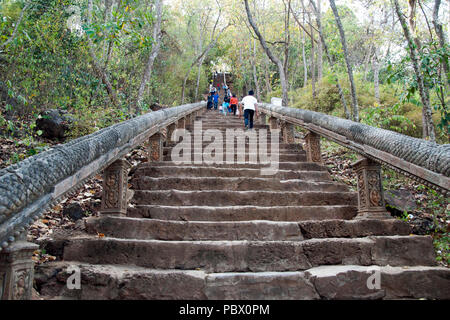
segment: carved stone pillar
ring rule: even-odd
[[[177,122],[175,122],[171,124],[167,127],[167,140],[169,143],[173,141],[171,140],[173,132],[177,129]]]
[[[185,127],[186,123],[185,118],[180,118],[177,123],[177,128],[180,129],[185,129]]]
[[[148,162],[154,162],[163,161],[163,147],[164,137],[163,133],[159,132],[151,136],[148,143],[147,152]]]
[[[32,259],[33,252],[40,247],[37,245],[23,240],[12,243],[11,245],[0,252],[0,300],[30,300],[32,292],[34,273],[34,263]]]
[[[270,118],[269,116],[269,122],[270,128],[271,130],[275,129],[279,129],[278,128],[277,118],[271,116]]]
[[[321,153],[320,140],[320,136],[317,134],[313,132],[308,132],[305,138],[306,144],[306,149],[307,161],[310,162],[316,162],[320,163],[322,162]]]
[[[355,219],[373,218],[380,219],[392,218],[385,208],[384,196],[381,178],[381,166],[377,163],[367,158],[363,158],[352,165],[357,175],[358,193],[358,214]]]
[[[131,165],[127,160],[123,159],[117,160],[104,170],[103,179],[103,190],[100,214],[117,215],[125,215],[127,210],[128,172],[131,166]]]
[[[189,114],[185,116],[185,127],[190,127],[191,123],[192,125],[191,120],[191,115]]]
[[[294,134],[294,125],[286,122],[283,122],[282,127],[282,132],[283,142],[286,143],[292,144],[295,143]]]

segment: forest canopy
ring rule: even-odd
[[[35,153],[44,146],[37,141],[41,132],[35,129],[35,122],[46,109],[64,110],[75,119],[68,138],[80,136],[151,110],[155,105],[168,107],[203,100],[215,71],[230,72],[234,77],[233,89],[240,97],[253,88],[259,101],[270,102],[271,97],[281,97],[288,106],[315,110],[442,143],[448,143],[450,116],[448,112],[449,89],[448,1],[430,0],[252,0],[248,1],[162,0],[1,0],[0,5],[0,134],[25,137]]]

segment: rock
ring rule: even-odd
[[[65,134],[69,128],[69,124],[73,122],[74,118],[69,115],[66,110],[52,109],[43,111],[40,115],[40,118],[36,120],[36,130],[42,130],[43,134],[42,135],[43,137],[51,139],[60,139],[60,140],[65,138]]]
[[[65,215],[69,216],[72,220],[76,221],[85,217],[84,211],[82,207],[77,203],[72,203],[65,207],[63,211],[63,215]]]
[[[162,109],[164,109],[167,107],[162,105],[161,105],[157,103],[154,103],[150,106],[150,110],[154,111],[158,111]]]
[[[399,190],[387,190],[384,194],[386,204],[388,209],[393,215],[400,216],[405,212],[411,212],[417,209],[417,205],[413,193],[410,191],[401,189]]]
[[[412,225],[412,233],[415,234],[420,235],[424,235],[429,234],[429,233],[435,226],[432,219],[431,218],[415,217],[409,221],[410,225]]]

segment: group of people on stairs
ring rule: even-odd
[[[232,94],[228,87],[227,87],[225,83],[223,87],[224,91],[224,96],[222,105],[219,108],[219,100],[220,84],[217,88],[210,86],[210,91],[207,100],[207,110],[217,110],[222,113],[226,116],[229,113],[242,119],[242,114],[244,117],[244,122],[245,130],[253,129],[254,117],[258,117],[258,111],[257,107],[258,103],[257,99],[254,96],[254,91],[252,90],[249,91],[247,96],[243,97],[240,102],[236,96],[236,94]]]

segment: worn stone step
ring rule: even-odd
[[[91,218],[86,221],[87,232],[96,235],[100,232],[108,237],[132,239],[179,240],[254,240],[267,241],[290,240],[300,240],[316,238],[352,238],[379,235],[407,235],[411,232],[409,225],[403,221],[395,219],[377,220],[353,220],[349,221],[337,220],[286,222],[260,220],[246,221],[174,221],[138,218],[105,216],[98,218]]]
[[[181,167],[186,166],[190,167],[195,166],[206,167],[229,168],[246,168],[259,169],[269,166],[266,164],[258,163],[256,164],[252,163],[236,164],[238,163],[226,164],[228,163],[218,164],[214,163],[210,164],[203,162],[197,165],[194,161],[190,161],[177,163],[170,161],[161,161],[157,162],[145,162],[140,164],[132,169],[131,174],[134,174],[139,168],[143,168],[159,166],[163,166]],[[322,164],[310,162],[279,162],[278,165],[279,169],[285,170],[314,171],[326,171],[329,169]]]
[[[262,177],[262,169],[250,168],[227,168],[207,166],[150,166],[148,167],[139,167],[135,172],[135,176],[146,175],[144,176],[159,177],[169,176],[184,177]],[[314,181],[327,181],[331,180],[329,173],[326,171],[311,171],[289,170],[278,169],[275,174],[267,175],[265,177],[271,176],[269,177],[285,180],[296,179]],[[262,168],[270,168],[268,166]]]
[[[236,145],[233,149],[229,150],[226,149],[226,145],[224,144],[222,151],[224,155],[228,153],[235,153],[258,154],[260,151],[259,146],[254,150],[250,150],[248,147],[244,148],[237,148]],[[297,149],[299,150],[289,149],[279,149],[278,148],[277,153],[281,155],[290,154],[299,154],[306,155],[306,152],[303,150]],[[192,153],[201,153],[205,152],[206,148],[206,147],[201,148],[193,147],[189,150]],[[167,155],[172,153],[173,148],[171,147],[164,147],[163,151],[163,155]],[[272,154],[270,147],[266,150],[268,155]]]
[[[224,206],[220,207],[214,206],[199,206],[147,205],[138,205],[127,208],[127,215],[131,217],[141,217],[154,219],[190,221],[238,221],[259,220],[282,221],[318,220],[335,219],[343,219],[348,220],[354,218],[357,213],[357,207],[349,205],[317,206],[276,206],[260,207],[252,205],[248,206]]]
[[[311,268],[304,271],[276,272],[207,273],[197,270],[157,270],[128,265],[94,265],[68,261],[43,264],[36,267],[35,278],[40,290],[40,296],[56,299],[107,300],[161,300],[166,299],[183,300],[290,300],[343,299],[429,299],[450,300],[450,269],[442,267],[420,266],[401,267],[379,266],[334,265]],[[79,268],[81,276],[81,290],[69,290],[66,285],[68,277],[74,272],[67,271],[68,267]],[[371,289],[367,287],[368,278],[376,271],[380,274],[380,288]]]
[[[329,300],[392,299],[450,299],[450,269],[442,267],[420,266],[403,267],[383,266],[332,265],[312,268],[302,272],[213,273],[206,275],[206,295],[208,299],[229,300],[250,300],[279,299],[306,300],[325,299]],[[366,285],[370,278],[376,271],[380,276],[380,288],[370,288]]]
[[[223,162],[227,159],[233,159],[236,161],[241,161],[241,156],[246,163],[250,161],[263,162],[268,162],[273,161],[270,153],[267,153],[267,156],[261,157],[258,153],[254,153],[250,154],[249,153],[245,153],[243,158],[241,153],[236,152],[229,155],[224,152],[221,156],[209,153],[207,153],[210,157],[217,158],[219,162],[221,158]],[[275,159],[277,161],[289,162],[302,161],[306,161],[306,155],[299,153],[291,153],[287,154],[279,152]],[[163,155],[163,161],[174,161],[179,159],[183,156],[175,152],[175,158],[172,158],[172,152],[167,154]],[[204,153],[195,153],[191,152],[187,158],[193,161],[197,158],[201,159],[204,155]],[[184,156],[182,159],[185,160]]]
[[[342,238],[315,239],[300,241],[171,241],[149,240],[128,240],[113,238],[78,238],[72,239],[65,243],[63,257],[64,261],[77,261],[95,264],[132,264],[143,267],[159,269],[174,269],[193,270],[198,268],[210,272],[229,272],[294,271],[303,270],[322,265],[376,265],[409,266],[417,265],[432,266],[436,264],[431,236],[376,236],[371,237],[346,239]]]
[[[223,177],[167,177],[155,178],[147,176],[141,176],[141,177],[130,180],[133,190],[183,190],[187,191],[200,190],[220,190],[239,191],[252,190],[295,191],[312,191],[335,192],[342,192],[349,191],[348,186],[334,182],[313,182],[302,180],[281,180],[273,178],[257,178]]]
[[[281,150],[289,150],[300,151],[298,152],[304,151],[302,145],[298,144],[279,143],[278,147],[280,151]],[[166,147],[170,149],[174,147],[174,146],[178,144],[174,142],[166,142]],[[203,149],[211,144],[211,142],[202,142],[201,144]],[[242,147],[245,146],[247,150],[249,145],[248,139],[244,144],[239,144],[239,147]],[[272,141],[268,140],[267,145],[267,151],[270,152],[271,148],[271,142]],[[226,150],[226,142],[227,141],[223,142],[223,150]],[[191,146],[192,150],[194,150],[194,142],[192,139]],[[238,145],[236,141],[235,141],[234,145],[234,149],[236,149]]]
[[[103,217],[87,220],[86,224],[88,232],[92,234],[102,233],[109,237],[133,239],[177,240],[264,240],[268,241],[275,240],[303,240],[298,223],[291,222],[255,221],[233,222],[213,222],[207,221],[199,222],[173,221],[123,217]]]
[[[205,205],[210,206],[255,205],[260,206],[285,206],[300,205],[304,206],[331,205],[357,205],[357,197],[355,192],[332,192],[298,191],[299,192],[288,191],[207,191],[157,190],[135,190],[131,203],[141,205],[162,205],[167,204],[185,206]]]

